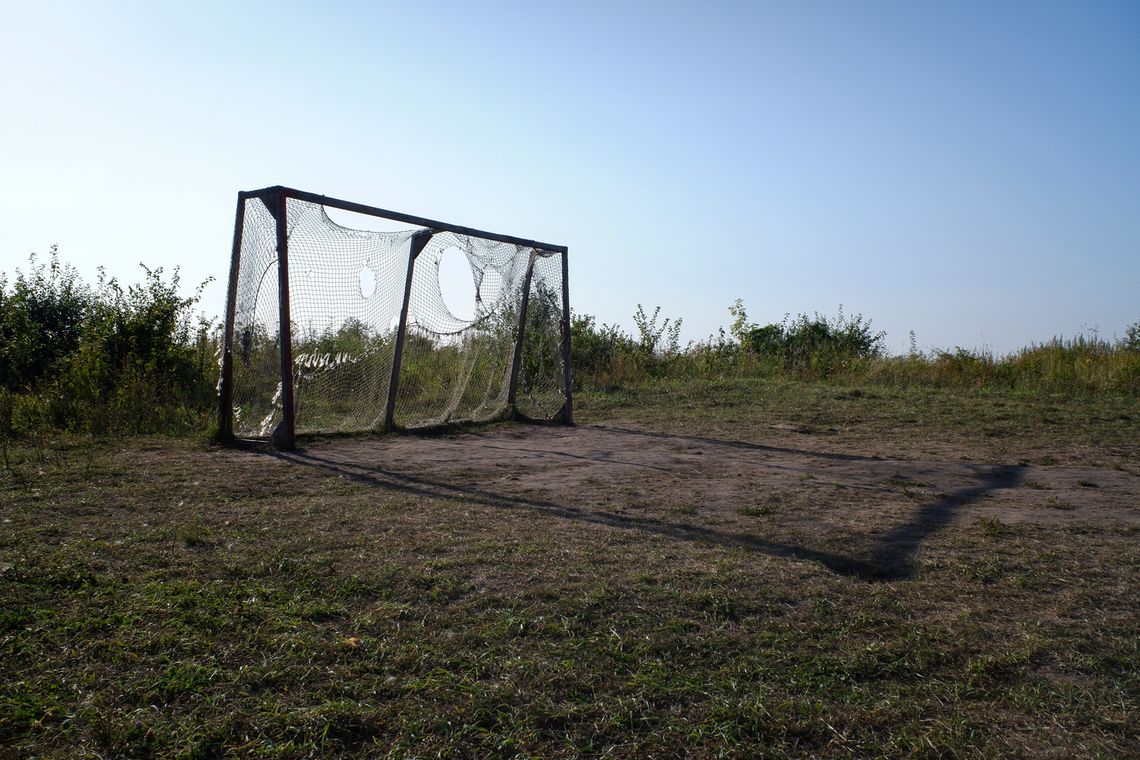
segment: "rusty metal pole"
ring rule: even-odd
[[[562,355],[565,402],[561,416],[563,422],[573,425],[572,371],[571,350],[571,314],[569,300],[568,273],[568,249],[564,248],[562,252],[562,298],[563,302],[562,331],[562,342],[561,351]]]
[[[530,291],[537,252],[531,248],[522,289],[519,317],[512,361],[507,401],[511,415],[518,416],[516,403],[521,364]]]
[[[283,418],[273,435],[273,440],[278,449],[287,450],[295,449],[295,417],[291,331],[291,322],[288,255],[287,195],[283,190],[277,196],[276,230],[278,263],[280,362],[281,396],[283,407]]]
[[[236,295],[240,265],[240,255],[243,236],[246,196],[245,192],[239,192],[235,217],[235,224],[229,276],[221,351],[221,371],[218,406],[218,441],[225,443],[233,441],[233,378],[234,372],[232,347],[236,309]]]
[[[399,376],[406,331],[415,261],[435,233],[433,229],[418,231],[411,239],[403,300],[395,341],[391,372],[389,383],[384,425],[386,429],[393,429],[395,425],[394,415],[398,388]]]

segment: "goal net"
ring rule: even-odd
[[[223,437],[274,438],[279,445],[292,446],[294,434],[361,431],[395,427],[415,428],[504,417],[570,422],[572,416],[565,247],[488,233],[279,187],[239,194],[221,365],[219,420]],[[440,267],[446,255],[466,262],[474,288],[474,303],[449,306],[441,290]],[[394,232],[349,229],[328,218],[326,206],[412,224],[410,229]]]

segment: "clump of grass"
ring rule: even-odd
[[[976,521],[982,535],[991,538],[1005,538],[1014,535],[1016,531],[1010,526],[996,518],[990,517],[980,517]]]
[[[208,533],[200,528],[195,527],[181,529],[178,533],[178,539],[185,548],[196,551],[204,551],[212,548],[213,544],[208,537]]]
[[[959,348],[952,351],[937,351],[930,355],[914,354],[903,357],[883,357],[868,368],[868,381],[879,383],[906,383],[948,387],[1077,394],[1112,392],[1134,394],[1140,393],[1140,352],[1120,343],[1113,345],[1094,336],[1079,336],[1069,339],[1058,338],[1043,344],[1031,346],[999,358],[989,351],[975,351]]]
[[[764,503],[752,504],[739,507],[736,511],[739,515],[750,517],[762,517],[775,514],[779,511],[779,507],[778,503],[769,501]]]

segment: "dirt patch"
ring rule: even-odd
[[[514,426],[437,437],[399,436],[319,442],[281,458],[383,487],[421,495],[459,499],[611,527],[639,529],[680,538],[755,549],[774,556],[821,562],[837,572],[880,578],[911,577],[917,556],[950,527],[989,522],[1134,530],[1140,526],[1140,477],[1116,469],[893,458],[810,450],[763,443],[660,433],[640,429],[584,424],[573,428]]]
[[[954,503],[959,517],[988,516],[1007,522],[1063,523],[1082,522],[1101,526],[1140,525],[1140,477],[1117,469],[901,459],[836,453],[596,425],[567,428],[521,426],[440,437],[396,436],[323,443],[306,448],[297,457],[376,474],[422,476],[424,483],[478,488],[501,496],[538,495],[581,503],[606,503],[623,494],[666,507],[690,507],[706,514],[736,514],[768,496],[798,490],[836,489],[868,494],[883,500],[907,500],[919,507],[936,499]]]

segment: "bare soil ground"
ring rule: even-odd
[[[776,556],[815,560],[836,571],[872,578],[909,578],[915,557],[929,539],[952,522],[988,517],[1002,522],[1099,527],[1140,527],[1140,477],[1120,469],[883,457],[856,452],[845,453],[594,424],[568,428],[517,426],[431,437],[413,435],[326,441],[279,457],[377,486],[429,496],[453,497],[575,520],[748,548]],[[824,548],[838,537],[848,548],[837,553]],[[775,516],[766,526],[757,526],[757,518]]]

